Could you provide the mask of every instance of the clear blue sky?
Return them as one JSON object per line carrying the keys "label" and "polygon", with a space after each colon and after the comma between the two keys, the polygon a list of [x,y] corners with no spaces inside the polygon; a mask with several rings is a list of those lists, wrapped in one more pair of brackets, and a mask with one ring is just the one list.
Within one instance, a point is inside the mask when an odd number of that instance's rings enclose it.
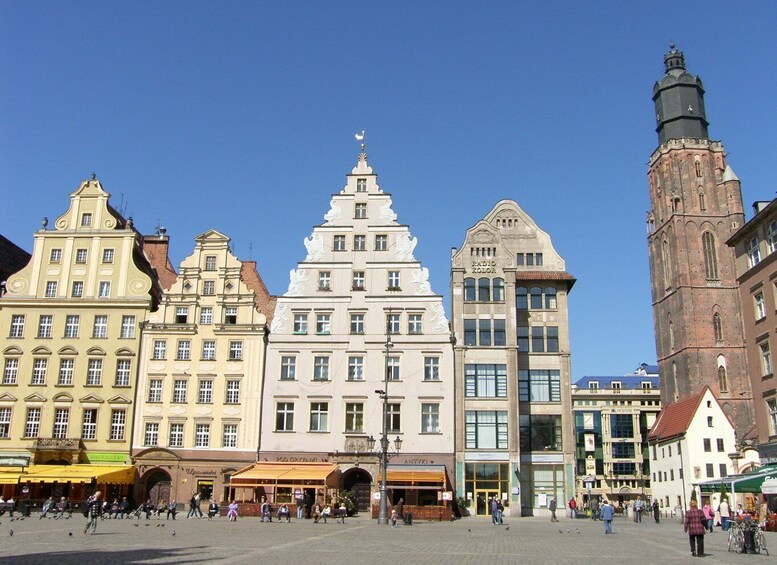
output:
{"label": "clear blue sky", "polygon": [[651,88],[663,73],[663,56],[672,40],[685,52],[688,69],[703,78],[711,137],[725,142],[730,164],[743,182],[745,204],[775,197],[777,67],[776,2],[279,2],[0,2],[0,232],[28,250],[43,215],[53,220],[67,209],[68,195],[93,171],[142,232],[153,233],[158,221],[169,229],[175,266],[191,251],[195,235],[214,227],[232,237],[238,257],[255,259],[272,294],[286,291],[289,270],[306,255],[302,241],[328,210],[330,194],[340,190],[358,155],[354,132],[367,130],[369,159],[401,220],[419,240],[415,255],[430,269],[433,289],[449,299],[450,247],[461,246],[466,230],[503,198],[513,198],[547,231],[578,281],[570,296],[573,379],[592,374],[621,374],[655,358],[645,225],[648,196],[645,164],[657,144]]}

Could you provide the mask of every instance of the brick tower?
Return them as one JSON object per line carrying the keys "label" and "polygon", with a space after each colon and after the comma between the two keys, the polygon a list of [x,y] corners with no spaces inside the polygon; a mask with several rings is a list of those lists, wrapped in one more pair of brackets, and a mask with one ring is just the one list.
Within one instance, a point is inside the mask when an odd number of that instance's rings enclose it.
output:
{"label": "brick tower", "polygon": [[751,428],[746,405],[751,398],[733,250],[725,245],[728,238],[744,224],[744,217],[740,182],[726,161],[726,154],[721,142],[709,140],[704,101],[704,89],[700,79],[686,71],[683,53],[672,45],[665,57],[665,75],[653,88],[659,145],[650,158],[648,172],[651,206],[647,221],[656,344],[663,402],[667,404],[699,391],[708,384],[734,419],[739,439]]}

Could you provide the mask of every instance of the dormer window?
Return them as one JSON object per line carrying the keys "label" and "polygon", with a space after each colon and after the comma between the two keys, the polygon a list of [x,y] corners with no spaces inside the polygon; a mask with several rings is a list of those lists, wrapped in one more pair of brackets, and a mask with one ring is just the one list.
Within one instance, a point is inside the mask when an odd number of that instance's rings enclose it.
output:
{"label": "dormer window", "polygon": [[355,213],[354,217],[357,219],[363,219],[367,218],[367,203],[355,203]]}
{"label": "dormer window", "polygon": [[621,382],[619,381],[612,381],[611,384],[611,389],[612,389],[614,393],[620,393],[621,389]]}
{"label": "dormer window", "polygon": [[588,384],[589,391],[590,390],[597,390],[599,389],[599,385],[598,381],[590,381]]}
{"label": "dormer window", "polygon": [[204,270],[209,271],[215,271],[216,269],[216,256],[206,256],[205,261],[205,266]]}
{"label": "dormer window", "polygon": [[652,389],[652,385],[651,382],[647,381],[643,381],[645,382],[641,382],[641,388],[644,390],[650,390]]}
{"label": "dormer window", "polygon": [[81,217],[81,226],[84,227],[90,227],[92,224],[92,214],[90,213],[83,213]]}
{"label": "dormer window", "polygon": [[356,192],[366,192],[367,190],[367,179],[365,178],[358,178],[356,184]]}

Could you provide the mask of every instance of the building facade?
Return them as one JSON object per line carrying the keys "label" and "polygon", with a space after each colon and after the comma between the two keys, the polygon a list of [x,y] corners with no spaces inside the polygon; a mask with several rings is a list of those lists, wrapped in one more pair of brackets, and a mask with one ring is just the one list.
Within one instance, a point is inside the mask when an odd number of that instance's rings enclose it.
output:
{"label": "building facade", "polygon": [[546,512],[553,497],[561,503],[574,494],[574,444],[570,398],[570,358],[568,294],[576,280],[565,270],[565,262],[552,245],[551,239],[515,201],[502,200],[467,232],[465,242],[459,250],[453,249],[451,279],[452,321],[455,335],[457,492],[469,500],[472,513],[488,514],[488,498],[496,497],[504,500],[508,515],[518,516]]}
{"label": "building facade", "polygon": [[[140,349],[141,325],[158,306],[162,292],[153,267],[143,253],[142,238],[129,220],[109,205],[109,196],[97,179],[84,181],[70,196],[70,208],[54,222],[54,229],[47,229],[47,219],[35,234],[32,258],[25,268],[10,277],[5,295],[0,300],[0,349],[3,355],[3,372],[0,384],[0,457],[28,459],[31,465],[51,464],[75,466],[91,464],[128,465],[135,403],[135,389]],[[45,482],[58,482],[56,493],[77,498],[83,494],[76,479],[73,483],[50,474]],[[36,480],[31,497],[37,496],[42,480]]]}
{"label": "building facade", "polygon": [[572,386],[572,399],[575,422],[576,446],[577,499],[580,504],[587,502],[592,498],[608,498],[616,507],[629,504],[639,497],[645,500],[652,497],[648,435],[661,409],[658,367],[642,364],[634,373],[621,376],[585,376]]}
{"label": "building facade", "polygon": [[728,242],[735,252],[741,302],[744,306],[742,312],[747,348],[753,403],[752,420],[756,429],[756,442],[749,442],[753,434],[745,435],[745,442],[755,443],[762,463],[777,463],[777,389],[771,346],[777,325],[777,239],[777,200],[755,203],[755,216],[731,237]]}
{"label": "building facade", "polygon": [[256,270],[255,261],[239,261],[230,250],[230,238],[215,230],[210,230],[196,237],[193,253],[181,262],[177,276],[166,289],[158,311],[152,314],[144,325],[132,453],[139,472],[136,491],[154,502],[174,500],[185,503],[196,492],[204,499],[226,500],[229,496],[230,477],[236,471],[256,461],[259,439],[262,383],[266,336],[274,302]]}
{"label": "building facade", "polygon": [[[390,459],[388,474],[391,504],[402,498],[407,505],[436,505],[442,491],[449,489],[453,479],[453,370],[451,336],[441,296],[432,292],[428,270],[413,256],[417,241],[406,226],[398,223],[390,195],[381,189],[363,151],[342,190],[332,195],[329,212],[304,242],[308,255],[291,271],[288,291],[278,299],[269,337],[263,403],[260,461],[282,463],[309,462],[332,463],[340,470],[340,488],[354,491],[359,509],[369,509],[371,492],[376,491],[379,474],[378,458],[368,440],[380,438],[385,421],[393,452],[396,438],[401,439],[401,450]],[[292,492],[286,488],[260,491],[275,501],[289,501]],[[393,469],[401,468],[409,472],[401,478],[416,478],[418,483],[392,479]],[[427,473],[442,479],[432,486],[421,479]],[[388,411],[384,415],[384,394]]]}
{"label": "building facade", "polygon": [[648,214],[648,239],[656,344],[664,405],[697,392],[705,385],[710,387],[734,420],[740,437],[747,431],[751,398],[734,256],[725,243],[744,223],[740,182],[726,161],[723,144],[709,139],[702,81],[686,71],[683,53],[672,47],[665,57],[665,75],[653,88],[659,146],[650,157],[648,174],[651,208]]}

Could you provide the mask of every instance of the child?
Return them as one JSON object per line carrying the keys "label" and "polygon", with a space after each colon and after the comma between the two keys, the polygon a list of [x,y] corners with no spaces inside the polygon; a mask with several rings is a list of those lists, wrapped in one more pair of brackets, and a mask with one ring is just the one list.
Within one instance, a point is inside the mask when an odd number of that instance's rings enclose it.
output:
{"label": "child", "polygon": [[392,509],[391,516],[390,521],[391,519],[391,526],[394,528],[398,527],[397,526],[397,513],[396,509]]}
{"label": "child", "polygon": [[236,521],[238,516],[238,505],[236,501],[232,500],[228,507],[228,511],[227,516],[230,521]]}

